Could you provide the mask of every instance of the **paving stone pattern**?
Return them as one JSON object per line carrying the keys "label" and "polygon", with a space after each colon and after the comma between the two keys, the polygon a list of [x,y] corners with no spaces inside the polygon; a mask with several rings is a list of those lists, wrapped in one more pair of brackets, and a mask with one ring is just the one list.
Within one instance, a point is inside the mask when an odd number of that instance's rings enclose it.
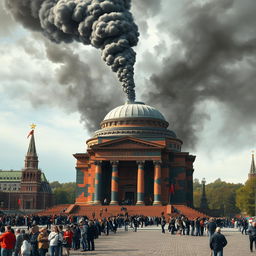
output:
{"label": "paving stone pattern", "polygon": [[[127,233],[121,230],[116,234],[112,234],[109,236],[104,235],[95,240],[95,244],[96,250],[91,252],[82,252],[71,251],[71,255],[80,255],[115,256],[122,256],[126,255],[133,256],[177,256],[210,256],[211,254],[209,247],[209,238],[206,236],[200,237],[186,236],[172,235],[169,233],[162,234],[160,229],[142,229],[135,233],[130,230]],[[233,229],[227,229],[222,231],[226,237],[228,244],[224,250],[224,256],[247,256],[251,255],[256,256],[256,252],[251,253],[249,250],[249,238],[245,235],[241,235],[241,233]]]}

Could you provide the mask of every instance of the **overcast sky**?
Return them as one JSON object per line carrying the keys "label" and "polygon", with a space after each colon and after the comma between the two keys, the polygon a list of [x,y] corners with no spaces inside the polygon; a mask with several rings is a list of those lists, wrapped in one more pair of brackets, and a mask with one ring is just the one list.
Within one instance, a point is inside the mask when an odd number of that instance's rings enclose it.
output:
{"label": "overcast sky", "polygon": [[[255,118],[256,100],[255,72],[256,60],[256,20],[255,16],[256,0],[237,1],[233,0],[192,1],[178,0],[133,0],[131,10],[140,33],[138,45],[134,49],[137,54],[137,61],[135,65],[135,79],[137,100],[142,101],[160,110],[170,124],[169,128],[175,131],[179,138],[183,140],[183,151],[187,151],[196,156],[194,178],[206,178],[208,183],[219,178],[231,182],[245,182],[249,171],[251,160],[251,151],[255,149],[256,133],[256,122]],[[23,169],[25,156],[29,141],[26,137],[30,129],[31,122],[37,124],[35,136],[40,168],[44,171],[48,180],[64,182],[75,181],[75,160],[72,154],[86,151],[86,141],[98,127],[100,121],[113,108],[124,103],[126,98],[116,76],[101,59],[100,51],[92,47],[75,42],[67,44],[63,43],[55,44],[46,38],[40,33],[19,18],[14,19],[1,0],[0,7],[0,96],[0,170]],[[11,0],[5,0],[10,4],[18,2]]]}

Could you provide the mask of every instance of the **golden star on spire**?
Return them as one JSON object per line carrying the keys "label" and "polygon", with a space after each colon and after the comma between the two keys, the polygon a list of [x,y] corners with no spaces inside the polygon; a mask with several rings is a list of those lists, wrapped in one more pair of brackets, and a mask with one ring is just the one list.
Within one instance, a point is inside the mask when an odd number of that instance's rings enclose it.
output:
{"label": "golden star on spire", "polygon": [[33,131],[36,127],[36,124],[32,123],[30,126]]}

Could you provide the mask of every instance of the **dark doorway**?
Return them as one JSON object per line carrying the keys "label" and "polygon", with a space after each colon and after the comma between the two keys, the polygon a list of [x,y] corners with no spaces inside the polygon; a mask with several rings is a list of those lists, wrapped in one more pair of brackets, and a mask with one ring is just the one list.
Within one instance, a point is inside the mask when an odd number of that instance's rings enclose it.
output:
{"label": "dark doorway", "polygon": [[31,202],[29,201],[25,201],[25,209],[31,209]]}
{"label": "dark doorway", "polygon": [[145,195],[144,202],[145,200],[145,205],[151,205],[153,204],[153,200],[154,180],[154,168],[153,161],[146,161],[145,164],[145,168],[144,166],[145,172]]}
{"label": "dark doorway", "polygon": [[[104,161],[102,164],[102,181],[101,194],[101,198],[102,204],[109,204],[111,200],[111,182],[112,170],[112,166],[110,162],[111,161]],[[105,200],[106,202],[103,201]]]}
{"label": "dark doorway", "polygon": [[135,199],[134,192],[125,192],[125,204],[129,205],[133,205],[135,203]]}

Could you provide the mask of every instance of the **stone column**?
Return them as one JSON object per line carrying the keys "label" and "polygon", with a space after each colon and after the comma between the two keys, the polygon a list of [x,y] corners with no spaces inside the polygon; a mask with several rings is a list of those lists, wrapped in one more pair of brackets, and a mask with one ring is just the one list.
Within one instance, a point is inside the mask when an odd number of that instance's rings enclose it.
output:
{"label": "stone column", "polygon": [[111,200],[110,204],[113,205],[118,205],[118,187],[119,183],[118,168],[118,161],[114,161],[110,163],[112,164],[112,170],[111,187]]}
{"label": "stone column", "polygon": [[161,205],[161,162],[159,161],[154,161],[154,200],[153,205]]}
{"label": "stone column", "polygon": [[137,181],[137,201],[136,205],[144,205],[144,162],[142,161],[137,162],[138,164]]}
{"label": "stone column", "polygon": [[102,162],[100,161],[95,161],[95,163],[94,163],[96,167],[95,170],[95,176],[94,193],[94,204],[97,205],[101,205],[101,194],[102,178],[102,167],[101,169]]}

